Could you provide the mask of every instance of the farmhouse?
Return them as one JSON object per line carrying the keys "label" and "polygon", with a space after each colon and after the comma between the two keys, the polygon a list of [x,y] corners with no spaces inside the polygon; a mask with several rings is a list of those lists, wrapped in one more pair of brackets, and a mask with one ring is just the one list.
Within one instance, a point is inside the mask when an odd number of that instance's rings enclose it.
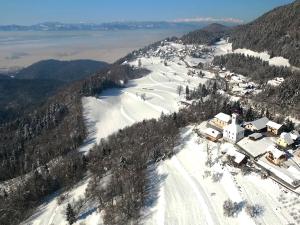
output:
{"label": "farmhouse", "polygon": [[230,142],[235,143],[242,139],[244,136],[244,128],[237,124],[237,114],[232,114],[232,120],[231,124],[227,125],[224,129],[223,134],[224,139]]}
{"label": "farmhouse", "polygon": [[276,123],[272,121],[270,121],[266,124],[267,128],[267,131],[276,135],[279,135],[281,132],[283,126],[280,124]]}
{"label": "farmhouse", "polygon": [[261,118],[251,122],[246,122],[244,123],[244,127],[245,129],[250,131],[253,132],[260,132],[267,128],[267,124],[269,121],[270,120],[266,117],[262,117],[264,118]]}
{"label": "farmhouse", "polygon": [[207,128],[204,132],[207,139],[212,140],[210,141],[215,141],[219,140],[222,136],[222,134],[218,131],[214,129],[210,128]]}
{"label": "farmhouse", "polygon": [[278,146],[285,148],[293,144],[294,142],[294,141],[291,136],[290,133],[283,132],[277,140],[277,142],[276,142]]}
{"label": "farmhouse", "polygon": [[231,119],[230,115],[228,115],[224,113],[218,113],[210,122],[212,125],[222,129],[226,126],[230,124]]}
{"label": "farmhouse", "polygon": [[287,156],[286,156],[285,152],[279,150],[279,149],[272,145],[268,147],[267,152],[266,159],[271,162],[275,164],[275,165],[279,165],[283,163],[283,162],[287,160]]}

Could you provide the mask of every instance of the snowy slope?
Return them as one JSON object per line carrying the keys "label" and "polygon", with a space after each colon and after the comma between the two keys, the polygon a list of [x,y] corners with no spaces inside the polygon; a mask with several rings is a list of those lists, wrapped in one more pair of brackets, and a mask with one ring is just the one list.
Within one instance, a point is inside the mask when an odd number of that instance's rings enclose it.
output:
{"label": "snowy slope", "polygon": [[[199,145],[193,132],[189,128],[185,134],[183,144],[178,147],[179,153],[171,159],[163,162],[159,165],[157,172],[162,179],[157,186],[159,195],[155,197],[154,203],[144,210],[143,223],[147,225],[157,224],[184,225],[203,224],[286,224],[294,221],[288,217],[288,208],[281,214],[271,216],[273,211],[280,207],[279,198],[281,192],[278,188],[277,184],[259,180],[264,186],[261,190],[257,183],[257,177],[246,177],[247,181],[243,182],[244,178],[239,175],[233,176],[229,169],[223,168],[218,164],[208,170],[204,164],[206,155],[205,145]],[[177,88],[180,84],[184,90],[187,85],[191,89],[215,76],[210,72],[204,71],[205,77],[188,76],[188,65],[195,65],[199,62],[209,62],[213,59],[211,55],[197,59],[187,55],[183,62],[180,58],[182,53],[193,46],[186,46],[176,43],[170,43],[146,56],[142,56],[129,64],[138,66],[138,60],[141,60],[142,67],[149,69],[151,73],[142,78],[130,81],[124,89],[112,89],[104,91],[100,96],[83,98],[84,114],[89,132],[88,140],[79,150],[86,153],[103,138],[125,127],[144,119],[158,118],[162,112],[167,113],[178,111],[180,107],[185,107],[179,101],[185,101],[185,94],[178,95]],[[64,214],[66,204],[75,200],[84,195],[84,193],[89,179],[85,179],[82,183],[70,190],[69,198],[61,205],[56,204],[58,196],[54,196],[37,209],[36,213],[23,224],[34,225],[66,224]],[[231,219],[223,216],[222,205],[227,198],[240,202],[247,200],[256,203],[267,201],[265,216],[261,219],[251,219],[243,211],[238,214],[237,218]],[[95,206],[92,202],[76,224],[83,222],[87,225],[102,224],[101,213],[95,210]],[[214,55],[226,54],[231,51],[231,44],[221,40],[214,48]],[[222,173],[224,178],[219,182],[212,182],[210,177],[203,176],[206,170]],[[167,67],[160,54],[168,54]],[[154,183],[157,179],[157,174],[148,173]],[[267,195],[267,191],[272,192]]]}
{"label": "snowy slope", "polygon": [[222,40],[216,44],[218,47],[217,51],[216,51],[215,55],[219,55],[231,53],[242,54],[248,56],[253,56],[261,59],[261,60],[269,62],[270,65],[279,66],[285,66],[289,67],[291,66],[288,59],[279,56],[275,57],[271,57],[269,53],[265,51],[266,52],[256,52],[252,50],[243,48],[244,49],[237,49],[233,50],[232,47],[232,43],[227,42],[226,40]]}
{"label": "snowy slope", "polygon": [[[154,205],[144,210],[143,225],[182,225],[205,224],[226,224],[230,225],[239,224],[256,224],[277,225],[293,223],[297,224],[300,221],[290,216],[290,212],[299,212],[300,208],[299,204],[296,204],[297,196],[291,193],[287,194],[275,183],[269,179],[263,180],[255,174],[243,176],[239,173],[231,173],[233,168],[227,167],[222,167],[220,160],[217,159],[218,151],[217,144],[199,139],[189,126],[182,136],[182,145],[178,147],[179,153],[168,160],[161,162],[157,169],[157,173],[156,177],[161,177],[160,183],[157,191],[159,195],[151,201],[156,201]],[[241,210],[236,217],[232,218],[225,217],[223,214],[223,202],[228,198],[241,204]],[[263,212],[261,216],[256,218],[252,218],[246,214],[244,207],[247,202],[251,204],[260,204],[263,208]],[[213,149],[212,153],[215,164],[211,168],[206,166],[205,162],[207,158],[207,143]],[[214,182],[211,178],[213,173],[220,173],[222,177],[220,181]],[[220,145],[220,149],[226,149],[235,148],[229,143]],[[289,206],[288,201],[295,203]],[[150,179],[155,179],[150,173]],[[206,175],[207,171],[211,175]]]}
{"label": "snowy slope", "polygon": [[[162,60],[158,57],[151,57],[149,58],[141,57],[142,66],[153,72],[142,78],[130,81],[124,89],[110,89],[102,92],[100,96],[83,98],[84,114],[89,132],[89,136],[87,141],[79,150],[86,153],[97,143],[104,138],[117,131],[136,122],[142,121],[143,119],[158,118],[162,112],[167,113],[178,111],[179,108],[184,106],[179,102],[186,99],[184,94],[178,95],[177,90],[178,85],[182,85],[184,90],[187,84],[191,90],[200,83],[204,83],[208,79],[212,78],[214,75],[208,72],[204,78],[188,76],[188,69],[185,63],[181,61],[178,57],[174,57],[172,60],[168,61],[168,66],[165,66]],[[37,209],[36,213],[22,224],[31,225],[48,225],[52,224],[59,225],[66,225],[64,213],[68,202],[72,202],[79,197],[84,197],[85,189],[88,183],[88,178],[82,184],[74,188],[69,195],[70,197],[61,205],[57,204],[58,196],[54,196]],[[76,224],[83,222],[87,225],[93,225],[102,224],[100,213],[91,207],[90,211],[86,216],[81,218]],[[131,64],[138,66],[138,60],[131,62]],[[174,45],[178,48],[183,48],[183,45]],[[142,99],[142,94],[145,94],[145,100]]]}
{"label": "snowy slope", "polygon": [[[83,99],[85,114],[90,131],[90,140],[95,140],[98,144],[100,139],[106,137],[119,129],[123,128],[143,119],[158,118],[162,112],[166,114],[177,111],[182,106],[179,101],[184,101],[185,97],[183,93],[179,96],[176,89],[179,85],[183,86],[184,92],[187,85],[191,89],[196,88],[200,83],[204,83],[215,75],[207,73],[203,79],[195,76],[187,76],[188,69],[184,63],[178,64],[181,61],[177,58],[172,61],[168,62],[168,66],[165,66],[158,57],[152,57],[150,58],[141,58],[142,66],[153,72],[142,78],[130,81],[124,89],[112,89],[104,91],[99,97],[88,97]],[[82,147],[80,151],[87,151],[95,143],[92,141],[91,143]],[[138,60],[131,63],[133,65],[138,65]],[[145,100],[141,99],[143,94],[145,95]]]}

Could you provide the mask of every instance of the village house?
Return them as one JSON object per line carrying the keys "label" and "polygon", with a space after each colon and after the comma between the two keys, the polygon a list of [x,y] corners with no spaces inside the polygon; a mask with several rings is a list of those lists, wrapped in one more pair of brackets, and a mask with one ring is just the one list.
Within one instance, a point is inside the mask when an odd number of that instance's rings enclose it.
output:
{"label": "village house", "polygon": [[294,141],[291,136],[290,133],[283,132],[277,140],[276,142],[278,146],[285,148],[286,148],[294,143]]}
{"label": "village house", "polygon": [[272,121],[270,121],[266,124],[267,128],[267,131],[276,135],[279,135],[281,133],[283,125],[281,124],[276,123]]}
{"label": "village house", "polygon": [[228,141],[234,143],[238,142],[240,140],[244,137],[244,133],[245,129],[243,128],[238,124],[237,123],[237,114],[232,114],[232,120],[231,124],[228,125],[224,128],[223,133],[223,138]]}
{"label": "village house", "polygon": [[212,125],[217,127],[221,129],[222,129],[226,126],[230,124],[231,118],[231,116],[221,112],[222,113],[218,113],[210,122]]}
{"label": "village house", "polygon": [[216,130],[211,128],[207,128],[204,132],[207,139],[208,139],[215,142],[215,141],[219,140],[222,136],[221,132],[220,132]]}
{"label": "village house", "polygon": [[270,120],[266,117],[265,117],[249,122],[245,122],[243,125],[245,129],[250,131],[253,132],[261,132],[265,130],[267,126],[267,124],[269,121]]}
{"label": "village house", "polygon": [[271,162],[275,164],[276,165],[280,165],[285,161],[287,160],[287,156],[286,153],[280,150],[274,146],[272,145],[267,148],[267,152],[266,159]]}
{"label": "village house", "polygon": [[232,148],[230,148],[226,153],[227,159],[229,159],[234,166],[238,167],[245,163],[246,163],[247,159],[245,155],[237,151]]}

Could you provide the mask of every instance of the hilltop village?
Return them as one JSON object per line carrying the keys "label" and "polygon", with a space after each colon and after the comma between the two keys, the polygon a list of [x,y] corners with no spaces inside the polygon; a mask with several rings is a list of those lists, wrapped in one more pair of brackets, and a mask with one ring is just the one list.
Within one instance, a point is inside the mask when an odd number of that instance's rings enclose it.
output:
{"label": "hilltop village", "polygon": [[214,142],[228,142],[233,143],[237,150],[221,153],[227,156],[233,164],[234,166],[241,167],[246,166],[257,167],[265,173],[264,176],[270,176],[279,183],[291,189],[299,191],[300,183],[300,136],[297,130],[288,131],[287,127],[283,125],[270,120],[266,116],[252,121],[240,121],[237,114],[232,114],[231,116],[221,112],[207,122],[205,128],[200,129],[201,134],[208,139]]}

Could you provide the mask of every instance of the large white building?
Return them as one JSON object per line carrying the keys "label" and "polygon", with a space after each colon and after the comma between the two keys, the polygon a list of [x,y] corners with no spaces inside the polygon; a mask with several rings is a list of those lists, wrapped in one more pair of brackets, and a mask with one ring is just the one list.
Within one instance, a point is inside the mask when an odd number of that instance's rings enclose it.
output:
{"label": "large white building", "polygon": [[232,120],[231,124],[230,124],[224,128],[223,133],[223,138],[228,141],[234,143],[238,142],[240,140],[244,137],[244,133],[245,129],[243,128],[238,124],[237,123],[237,116],[236,114],[232,114]]}

